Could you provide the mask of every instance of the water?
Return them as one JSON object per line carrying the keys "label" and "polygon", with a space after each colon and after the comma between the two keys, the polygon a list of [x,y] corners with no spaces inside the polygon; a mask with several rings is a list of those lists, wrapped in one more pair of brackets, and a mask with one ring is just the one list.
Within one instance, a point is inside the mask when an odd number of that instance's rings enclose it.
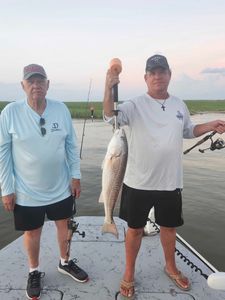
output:
{"label": "water", "polygon": [[[188,154],[184,156],[184,178],[183,207],[185,224],[177,232],[185,239],[213,265],[220,271],[225,271],[225,240],[224,236],[225,220],[225,199],[224,195],[225,189],[224,183],[225,177],[225,149],[214,151],[209,151],[202,154],[197,149],[204,148],[210,143],[206,142],[201,147],[197,147]],[[81,163],[82,173],[82,194],[79,200],[77,200],[77,215],[104,215],[103,205],[98,203],[98,199],[101,188],[101,165],[109,141],[112,134],[112,130],[110,126],[99,121],[92,122],[88,120],[86,124],[83,146]],[[14,231],[13,226],[12,214],[5,212],[0,203],[0,249],[16,238],[21,234]],[[223,114],[205,114],[192,116],[194,123],[201,123],[220,118],[225,118]],[[79,141],[81,141],[83,128],[83,122],[77,120],[75,124]],[[197,142],[198,138],[196,140],[184,140],[184,149],[188,148]],[[115,211],[116,216],[118,213],[118,206]]]}

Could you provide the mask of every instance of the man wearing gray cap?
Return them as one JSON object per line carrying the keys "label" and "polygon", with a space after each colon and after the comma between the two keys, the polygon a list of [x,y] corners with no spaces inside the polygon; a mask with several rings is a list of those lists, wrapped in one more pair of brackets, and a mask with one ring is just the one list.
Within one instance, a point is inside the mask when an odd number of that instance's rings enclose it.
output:
{"label": "man wearing gray cap", "polygon": [[[120,217],[129,223],[126,235],[126,266],[120,288],[120,293],[127,298],[134,296],[134,285],[135,263],[141,244],[143,229],[146,224],[150,209],[154,206],[156,223],[160,225],[160,236],[165,258],[165,273],[181,290],[190,290],[190,285],[189,281],[176,266],[175,255],[176,227],[183,225],[181,191],[183,187],[182,173],[182,146],[183,138],[194,138],[210,131],[225,132],[225,121],[218,120],[198,125],[192,124],[188,110],[184,102],[168,93],[168,87],[171,77],[171,71],[166,57],[158,54],[152,56],[147,60],[144,78],[147,86],[147,92],[136,98],[118,105],[118,123],[123,126],[126,133],[128,145],[128,158],[123,187],[120,210]],[[112,89],[114,85],[119,83],[118,75],[109,70],[106,77],[104,101],[104,112],[106,121],[113,123],[113,100]]]}
{"label": "man wearing gray cap", "polygon": [[30,268],[29,272],[26,292],[28,299],[40,298],[41,290],[41,278],[44,274],[39,267],[40,238],[45,216],[54,221],[56,225],[60,256],[58,271],[68,275],[78,282],[85,282],[89,279],[87,273],[75,264],[74,260],[68,260],[67,226],[68,220],[75,212],[75,197],[79,198],[81,190],[80,185],[80,161],[77,141],[70,114],[64,103],[45,98],[50,84],[43,66],[32,64],[24,67],[22,87],[26,95],[26,99],[8,104],[1,113],[0,132],[0,180],[3,205],[7,211],[13,211],[14,215],[15,229],[24,231],[24,242]]}

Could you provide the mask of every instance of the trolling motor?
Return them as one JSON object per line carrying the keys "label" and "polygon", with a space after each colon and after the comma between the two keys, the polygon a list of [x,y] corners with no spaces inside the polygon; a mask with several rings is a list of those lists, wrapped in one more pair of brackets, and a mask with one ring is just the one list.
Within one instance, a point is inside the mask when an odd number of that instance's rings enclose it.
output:
{"label": "trolling motor", "polygon": [[199,149],[199,152],[203,153],[207,150],[212,150],[210,151],[219,150],[225,148],[225,143],[223,139],[219,138],[215,141],[213,141],[212,137],[218,132],[214,131],[213,132],[207,135],[202,139],[195,144],[195,145],[188,149],[183,152],[183,154],[187,154],[188,153],[194,148],[200,145],[209,139],[211,140],[211,144],[210,147],[203,149]]}
{"label": "trolling motor", "polygon": [[210,274],[207,280],[208,286],[214,289],[221,290],[225,290],[225,272],[217,272]]}
{"label": "trolling motor", "polygon": [[210,147],[203,149],[199,149],[199,152],[203,153],[207,150],[211,150],[212,151],[216,150],[220,150],[224,148],[225,148],[225,143],[223,139],[219,138],[215,141],[213,143],[212,137],[211,139],[211,143]]}
{"label": "trolling motor", "polygon": [[70,252],[72,237],[74,233],[77,233],[82,236],[83,239],[85,236],[85,232],[83,231],[81,232],[78,230],[77,229],[79,225],[80,224],[75,222],[74,218],[76,211],[76,207],[75,196],[73,199],[73,211],[72,215],[68,221],[68,229],[67,242],[67,246],[66,261],[68,261],[70,256]]}

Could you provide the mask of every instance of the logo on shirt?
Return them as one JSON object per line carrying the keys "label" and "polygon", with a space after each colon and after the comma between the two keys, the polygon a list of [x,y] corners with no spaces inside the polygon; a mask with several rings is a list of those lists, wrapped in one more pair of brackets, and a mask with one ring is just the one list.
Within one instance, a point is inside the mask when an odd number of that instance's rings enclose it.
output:
{"label": "logo on shirt", "polygon": [[52,123],[51,133],[52,132],[56,131],[60,131],[63,129],[59,128],[59,124],[57,123]]}
{"label": "logo on shirt", "polygon": [[178,110],[176,116],[179,120],[183,120],[184,117],[182,113]]}

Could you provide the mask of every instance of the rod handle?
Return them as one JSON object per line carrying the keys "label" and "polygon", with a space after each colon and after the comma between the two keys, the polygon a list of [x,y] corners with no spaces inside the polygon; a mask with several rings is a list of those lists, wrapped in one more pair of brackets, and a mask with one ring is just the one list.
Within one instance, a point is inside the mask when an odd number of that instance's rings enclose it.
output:
{"label": "rod handle", "polygon": [[[115,58],[113,58],[110,62],[110,68],[111,72],[115,75],[119,75],[121,73],[122,69],[122,64],[120,60],[121,59]],[[113,98],[114,102],[118,102],[118,84],[115,84],[112,89],[113,91]]]}
{"label": "rod handle", "polygon": [[117,84],[113,86],[113,98],[114,102],[118,102],[118,84]]}

